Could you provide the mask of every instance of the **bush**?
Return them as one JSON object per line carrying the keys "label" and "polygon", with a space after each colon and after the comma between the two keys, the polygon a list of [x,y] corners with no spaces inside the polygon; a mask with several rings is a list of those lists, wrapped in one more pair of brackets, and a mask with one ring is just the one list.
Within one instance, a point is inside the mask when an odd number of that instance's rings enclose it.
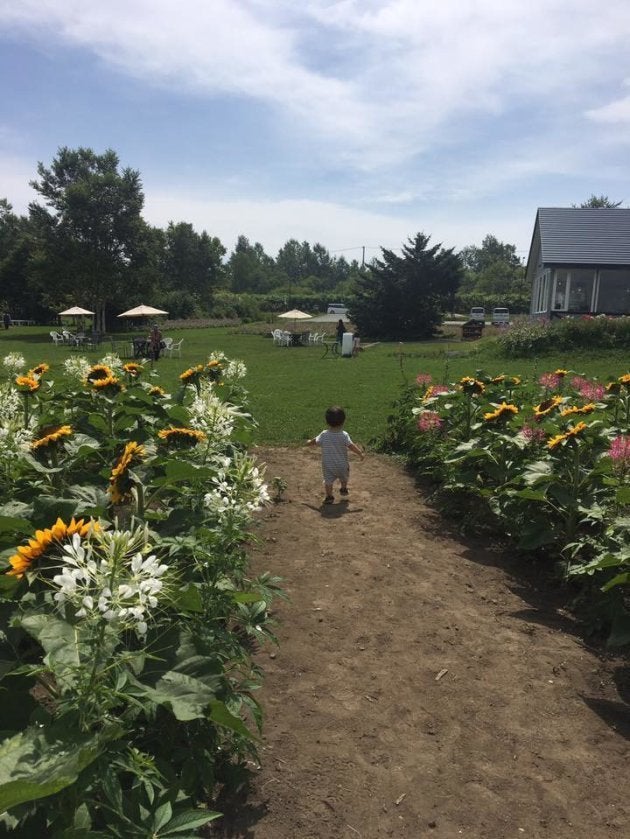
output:
{"label": "bush", "polygon": [[529,357],[546,353],[552,350],[599,349],[630,349],[630,317],[612,318],[601,316],[597,317],[566,318],[555,321],[532,320],[516,323],[499,337],[498,344],[502,354],[508,357]]}

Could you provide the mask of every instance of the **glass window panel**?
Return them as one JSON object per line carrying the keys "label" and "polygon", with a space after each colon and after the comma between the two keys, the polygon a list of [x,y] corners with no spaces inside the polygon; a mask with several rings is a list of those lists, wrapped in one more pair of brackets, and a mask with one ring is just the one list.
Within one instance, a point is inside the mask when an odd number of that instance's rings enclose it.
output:
{"label": "glass window panel", "polygon": [[600,284],[597,311],[612,314],[630,314],[630,270],[626,269],[612,270],[600,270]]}
{"label": "glass window panel", "polygon": [[591,309],[591,305],[594,277],[594,271],[590,269],[575,269],[571,271],[568,305],[568,311],[573,312],[589,312]]}
{"label": "glass window panel", "polygon": [[552,309],[557,310],[562,310],[566,309],[566,296],[568,284],[568,272],[565,270],[557,270],[555,276],[554,293]]}

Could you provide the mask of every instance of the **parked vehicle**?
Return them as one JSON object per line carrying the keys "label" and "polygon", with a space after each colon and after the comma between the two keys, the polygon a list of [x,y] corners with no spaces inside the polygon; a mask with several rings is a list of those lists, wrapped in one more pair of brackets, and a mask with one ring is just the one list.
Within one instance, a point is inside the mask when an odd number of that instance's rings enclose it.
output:
{"label": "parked vehicle", "polygon": [[347,317],[348,313],[348,308],[344,305],[340,303],[329,303],[327,309],[327,314],[338,314],[343,317],[343,316]]}
{"label": "parked vehicle", "polygon": [[478,321],[485,322],[485,308],[481,307],[472,307],[470,311],[470,321]]}
{"label": "parked vehicle", "polygon": [[500,307],[496,307],[498,308],[493,308],[491,321],[492,325],[497,326],[511,323],[510,320],[509,312],[508,308]]}

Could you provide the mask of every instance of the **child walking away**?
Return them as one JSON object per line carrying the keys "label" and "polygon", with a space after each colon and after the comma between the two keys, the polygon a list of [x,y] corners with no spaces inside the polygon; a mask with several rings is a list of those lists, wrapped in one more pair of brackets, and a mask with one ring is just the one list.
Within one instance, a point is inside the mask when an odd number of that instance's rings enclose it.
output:
{"label": "child walking away", "polygon": [[324,505],[334,503],[333,487],[335,480],[339,480],[341,485],[340,492],[341,496],[348,496],[349,463],[348,458],[348,450],[352,451],[363,459],[365,455],[361,448],[354,444],[349,435],[343,428],[346,418],[345,412],[341,407],[336,406],[326,409],[325,418],[328,428],[315,437],[308,440],[306,445],[311,446],[319,445],[321,449],[322,467],[325,489]]}

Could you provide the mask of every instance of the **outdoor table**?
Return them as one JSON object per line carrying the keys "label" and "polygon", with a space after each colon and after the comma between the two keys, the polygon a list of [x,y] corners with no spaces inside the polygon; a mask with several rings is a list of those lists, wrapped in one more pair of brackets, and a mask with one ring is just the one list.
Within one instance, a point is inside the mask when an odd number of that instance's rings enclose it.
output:
{"label": "outdoor table", "polygon": [[135,358],[143,358],[149,356],[149,341],[146,339],[133,339],[134,355]]}
{"label": "outdoor table", "polygon": [[329,353],[335,357],[339,357],[339,344],[336,340],[334,341],[325,341],[321,343],[324,347],[324,352],[321,358],[325,358]]}

